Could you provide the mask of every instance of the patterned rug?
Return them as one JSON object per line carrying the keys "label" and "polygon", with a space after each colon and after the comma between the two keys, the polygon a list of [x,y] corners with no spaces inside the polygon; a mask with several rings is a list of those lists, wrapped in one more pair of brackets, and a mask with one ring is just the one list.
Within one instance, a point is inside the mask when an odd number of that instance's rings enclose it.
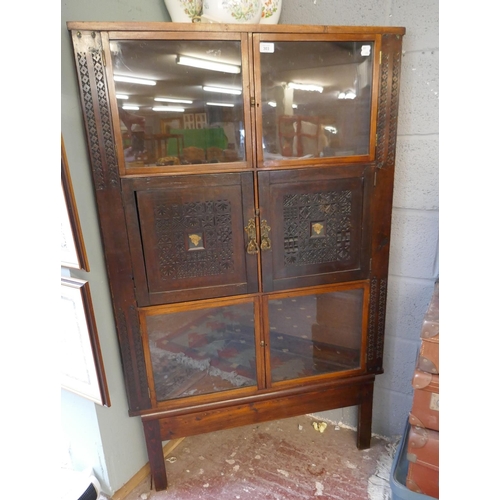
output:
{"label": "patterned rug", "polygon": [[[256,385],[256,376],[253,303],[207,309],[200,311],[178,312],[167,315],[149,317],[147,324],[151,357],[155,379],[156,397],[158,401]],[[269,303],[270,333],[270,351],[273,382],[310,376],[359,367],[359,350],[342,347],[314,340],[314,331],[322,327],[315,322],[315,314],[307,314],[316,309],[315,297],[300,297],[292,307],[283,307],[282,301],[275,300]]]}

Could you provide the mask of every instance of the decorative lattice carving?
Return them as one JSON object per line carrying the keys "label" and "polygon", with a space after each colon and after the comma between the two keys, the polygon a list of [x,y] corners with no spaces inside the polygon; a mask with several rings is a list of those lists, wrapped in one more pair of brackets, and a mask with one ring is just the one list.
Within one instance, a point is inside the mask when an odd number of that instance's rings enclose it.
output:
{"label": "decorative lattice carving", "polygon": [[[231,203],[227,200],[217,200],[213,201],[191,202],[180,204],[160,204],[155,207],[155,229],[159,254],[160,274],[163,280],[171,280],[227,274],[234,272],[234,248],[231,221]],[[193,234],[197,234],[203,243],[203,247],[197,246],[195,250],[191,243]]]}
{"label": "decorative lattice carving", "polygon": [[381,169],[385,165],[393,165],[395,161],[398,103],[400,80],[401,56],[399,37],[391,35],[383,35],[383,44],[384,44],[380,69],[379,109],[377,119],[377,151],[376,155],[377,167]]}
{"label": "decorative lattice carving", "polygon": [[377,278],[372,278],[370,284],[370,294],[369,317],[368,333],[367,352],[367,359],[369,362],[374,360],[375,356],[376,341],[375,339],[377,330],[376,326],[378,290],[378,282]]}
{"label": "decorative lattice carving", "polygon": [[101,158],[99,142],[99,137],[95,118],[91,86],[86,54],[85,52],[79,52],[77,55],[79,72],[80,74],[81,88],[83,96],[84,110],[86,119],[88,136],[90,144],[89,145],[91,156],[95,185],[97,190],[105,189],[104,171]]}
{"label": "decorative lattice carving", "polygon": [[[351,229],[353,225],[352,214],[352,191],[345,190],[319,193],[285,195],[283,201],[284,229],[284,266],[297,266],[348,261],[351,256]],[[321,235],[313,230],[321,226]]]}
{"label": "decorative lattice carving", "polygon": [[117,187],[119,182],[117,162],[115,151],[115,146],[112,128],[108,94],[106,84],[102,59],[101,51],[96,51],[92,53],[93,68],[96,84],[102,135],[107,167],[108,180],[111,186]]}
{"label": "decorative lattice carving", "polygon": [[386,139],[385,134],[387,118],[387,100],[388,88],[389,66],[389,55],[384,53],[382,57],[381,69],[379,101],[379,110],[377,120],[377,167],[381,168],[383,165],[385,153],[384,145]]}
{"label": "decorative lattice carving", "polygon": [[376,357],[382,364],[385,330],[386,299],[387,295],[387,280],[381,278],[378,299],[378,326],[376,348]]}
{"label": "decorative lattice carving", "polygon": [[389,137],[387,159],[388,164],[393,165],[395,161],[396,141],[397,131],[398,101],[400,81],[401,52],[394,53],[393,64],[391,94],[390,116],[389,127]]}
{"label": "decorative lattice carving", "polygon": [[[77,56],[87,127],[95,185],[97,190],[103,190],[109,187],[119,187],[119,175],[112,128],[108,94],[105,80],[104,67],[100,50],[91,50],[90,55],[92,62],[92,70],[96,85],[93,92],[88,64],[88,52],[78,52]],[[98,118],[95,114],[95,105],[97,101]],[[104,159],[101,153],[101,145],[104,152]],[[97,117],[99,121],[100,136],[98,129]]]}

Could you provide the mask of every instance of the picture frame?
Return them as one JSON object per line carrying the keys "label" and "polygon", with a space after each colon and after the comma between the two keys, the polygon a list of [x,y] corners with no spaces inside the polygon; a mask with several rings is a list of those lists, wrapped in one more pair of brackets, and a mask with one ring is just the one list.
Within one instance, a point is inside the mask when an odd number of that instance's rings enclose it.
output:
{"label": "picture frame", "polygon": [[61,266],[76,269],[84,270],[88,272],[90,268],[87,257],[74,194],[65,149],[63,138],[61,136],[61,195],[60,199],[61,213]]}
{"label": "picture frame", "polygon": [[70,277],[61,277],[61,351],[61,384],[63,388],[103,406],[111,406],[101,351],[90,292],[90,286],[87,281]]}

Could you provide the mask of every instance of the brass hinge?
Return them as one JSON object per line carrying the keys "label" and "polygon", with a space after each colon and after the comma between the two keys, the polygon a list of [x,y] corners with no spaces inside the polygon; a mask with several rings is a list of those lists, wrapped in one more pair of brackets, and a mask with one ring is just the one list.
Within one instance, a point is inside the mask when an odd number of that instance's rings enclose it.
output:
{"label": "brass hinge", "polygon": [[382,51],[380,51],[379,54],[379,64],[382,64]]}
{"label": "brass hinge", "polygon": [[104,67],[106,67],[106,62],[104,50],[102,50],[101,53],[102,62]]}
{"label": "brass hinge", "polygon": [[257,208],[255,210],[255,216],[258,217],[260,216],[260,210],[261,209]]}
{"label": "brass hinge", "polygon": [[253,107],[255,107],[256,101],[255,102],[255,97],[251,97],[250,100],[250,105]]}
{"label": "brass hinge", "polygon": [[369,265],[369,271],[371,271],[372,267],[372,258],[370,258]]}
{"label": "brass hinge", "polygon": [[375,187],[377,183],[377,173],[375,170],[374,175],[374,182],[373,186]]}

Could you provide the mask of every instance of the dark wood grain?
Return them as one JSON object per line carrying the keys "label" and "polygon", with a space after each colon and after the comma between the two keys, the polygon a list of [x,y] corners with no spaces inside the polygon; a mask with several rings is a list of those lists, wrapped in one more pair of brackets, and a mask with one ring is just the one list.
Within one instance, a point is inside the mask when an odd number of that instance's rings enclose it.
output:
{"label": "dark wood grain", "polygon": [[[398,100],[404,27],[257,25],[107,22],[69,22],[66,27],[71,31],[96,200],[130,412],[142,418],[152,473],[157,491],[168,487],[160,441],[273,419],[349,406],[358,405],[358,448],[370,447],[375,374],[382,373],[389,251],[395,163]],[[245,142],[245,160],[232,163],[125,168],[109,41],[120,40],[240,40],[241,52]],[[268,40],[370,41],[374,47],[369,145],[362,155],[264,161],[262,150],[262,118],[258,43]],[[144,317],[162,311],[193,311],[208,304],[215,307],[250,300],[254,302],[257,385],[157,402]],[[364,299],[358,306],[357,330],[362,332],[359,366],[336,372],[272,383],[268,301],[289,294],[314,294],[323,287],[342,290],[363,287]],[[255,222],[257,253],[249,253],[246,228],[250,220]],[[303,215],[293,220],[287,213],[288,205],[295,209],[293,198],[302,197]],[[329,318],[339,318],[337,313],[320,318],[323,336],[330,331]],[[290,251],[294,238],[301,239],[296,249],[301,261],[295,266]],[[291,227],[297,223],[308,229],[300,235]]]}

